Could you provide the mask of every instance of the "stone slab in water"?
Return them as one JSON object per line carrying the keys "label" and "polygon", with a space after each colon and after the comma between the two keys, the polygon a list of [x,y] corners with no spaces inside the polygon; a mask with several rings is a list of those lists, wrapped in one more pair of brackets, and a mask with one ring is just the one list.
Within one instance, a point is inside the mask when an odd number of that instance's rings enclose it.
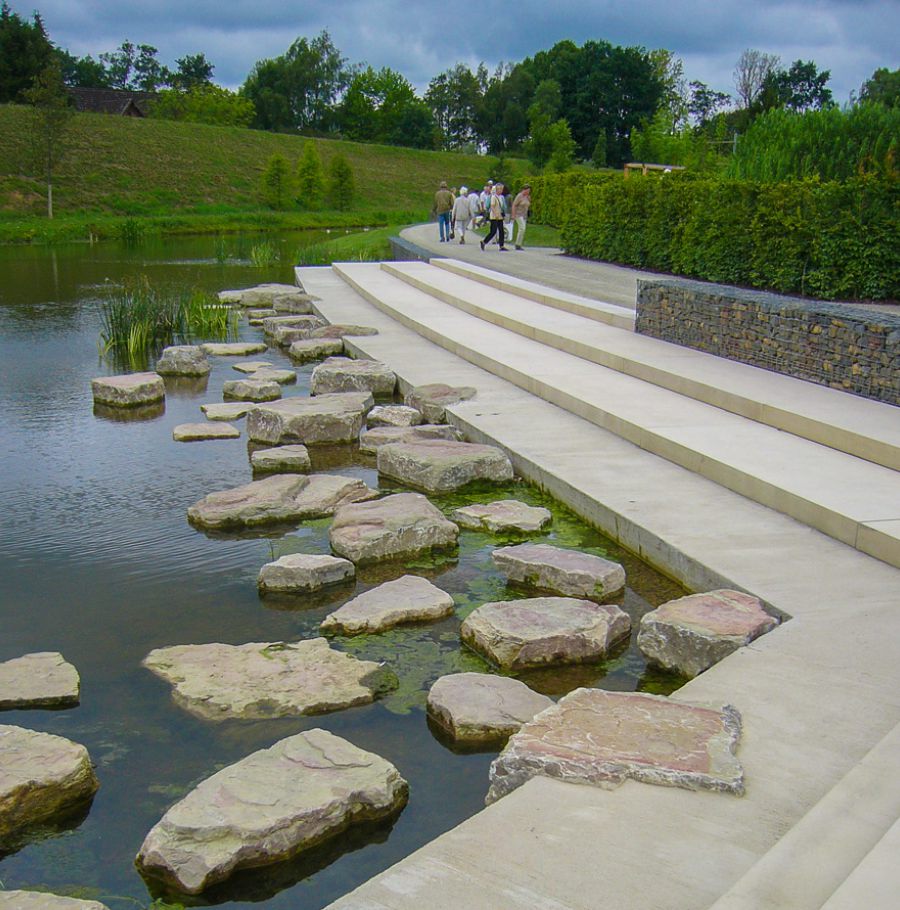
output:
{"label": "stone slab in water", "polygon": [[377,465],[379,473],[405,484],[430,492],[451,492],[474,481],[504,483],[513,479],[513,470],[510,460],[502,450],[492,446],[445,440],[423,440],[416,442],[391,444],[379,447],[377,454]]}
{"label": "stone slab in water", "polygon": [[423,415],[425,422],[438,424],[446,422],[445,408],[459,402],[472,399],[476,394],[476,390],[471,387],[455,387],[439,383],[434,383],[415,387],[409,390],[405,397],[405,404],[419,410]]}
{"label": "stone slab in water", "polygon": [[219,403],[205,404],[201,405],[201,410],[210,421],[228,421],[240,419],[247,415],[255,406],[254,404],[241,402],[228,402],[224,403]]}
{"label": "stone slab in water", "polygon": [[614,645],[628,636],[631,626],[630,616],[616,606],[568,597],[539,597],[518,600],[485,603],[472,612],[462,623],[460,633],[463,642],[502,668],[512,670],[568,664],[577,664],[602,660]]}
{"label": "stone slab in water", "polygon": [[189,508],[187,514],[191,523],[202,528],[222,530],[296,521],[327,516],[344,504],[371,498],[377,494],[358,479],[336,475],[318,474],[307,476],[299,474],[281,474],[259,480],[228,490],[211,493]]}
{"label": "stone slab in water", "polygon": [[275,336],[279,329],[284,328],[301,329],[304,334],[300,337],[306,337],[312,330],[325,325],[324,321],[315,315],[274,315],[263,320],[263,330],[266,335]]}
{"label": "stone slab in water", "polygon": [[315,328],[310,335],[311,338],[342,338],[346,336],[373,336],[378,334],[378,330],[374,327],[352,324],[332,324]]}
{"label": "stone slab in water", "polygon": [[399,493],[371,502],[359,502],[337,509],[329,533],[332,550],[356,563],[362,563],[402,557],[437,549],[444,549],[456,546],[458,527],[451,522],[423,495],[414,493]]}
{"label": "stone slab in water", "polygon": [[42,891],[6,890],[0,890],[0,910],[109,910],[108,906],[96,901],[79,899],[61,896]]}
{"label": "stone slab in water", "polygon": [[629,779],[669,786],[743,794],[743,770],[735,755],[741,729],[740,714],[731,706],[707,706],[673,701],[663,696],[581,688],[570,693],[515,734],[490,768],[491,787],[485,802],[493,802],[538,775],[570,782],[612,788]]}
{"label": "stone slab in water", "polygon": [[256,642],[237,646],[219,643],[171,646],[150,651],[142,665],[172,685],[174,701],[190,713],[208,720],[253,719],[319,714],[368,703],[397,685],[396,677],[380,663],[362,660],[331,648],[324,637],[297,642]]}
{"label": "stone slab in water", "polygon": [[211,367],[205,352],[199,346],[193,345],[166,346],[156,364],[156,372],[161,375],[182,376],[204,376],[210,373]]}
{"label": "stone slab in water", "polygon": [[778,621],[766,612],[759,599],[743,592],[725,589],[719,589],[669,601],[642,617],[637,643],[639,648],[651,662],[691,678],[696,676],[729,654],[775,627]]}
{"label": "stone slab in water", "polygon": [[90,799],[99,787],[86,747],[62,737],[9,725],[0,725],[0,839],[36,824],[50,821]]}
{"label": "stone slab in water", "polygon": [[232,369],[245,374],[251,374],[261,369],[273,366],[272,362],[268,361],[254,360],[256,361],[241,361],[232,365]]}
{"label": "stone slab in water", "polygon": [[207,355],[222,356],[247,356],[256,353],[261,353],[267,350],[268,346],[262,342],[234,342],[230,343],[206,343],[200,346]]}
{"label": "stone slab in water", "polygon": [[220,302],[238,305],[242,307],[272,307],[275,299],[282,297],[305,297],[301,289],[293,285],[273,283],[267,283],[243,289],[225,290],[218,293]]}
{"label": "stone slab in water", "polygon": [[525,543],[517,546],[495,549],[492,554],[492,559],[509,580],[533,587],[575,597],[586,597],[601,600],[613,597],[623,589],[625,584],[625,572],[621,565],[598,556],[544,544]]}
{"label": "stone slab in water", "polygon": [[297,593],[306,593],[318,590],[324,587],[345,582],[355,577],[355,567],[349,560],[322,554],[289,554],[263,566],[258,577],[258,587],[262,592]]}
{"label": "stone slab in water", "polygon": [[311,394],[316,395],[340,392],[369,391],[376,398],[392,397],[396,384],[396,375],[384,364],[378,361],[343,357],[330,357],[314,368],[310,380]]}
{"label": "stone slab in water", "polygon": [[95,378],[91,380],[93,399],[95,403],[111,407],[132,408],[155,403],[165,399],[165,385],[161,376],[154,372],[145,372]]}
{"label": "stone slab in water", "polygon": [[249,378],[259,381],[271,381],[282,385],[295,383],[297,380],[297,374],[294,370],[286,369],[280,369],[265,367],[251,374]]}
{"label": "stone slab in water", "polygon": [[426,440],[437,440],[460,441],[461,435],[458,429],[448,424],[422,424],[408,427],[398,426],[383,426],[373,427],[360,434],[360,450],[375,455],[381,446],[395,443],[416,442]]}
{"label": "stone slab in water", "polygon": [[80,694],[80,679],[76,668],[65,660],[59,652],[35,652],[0,663],[0,709],[62,708],[78,705]]}
{"label": "stone slab in water", "polygon": [[308,473],[311,469],[311,461],[307,447],[301,444],[293,444],[255,451],[250,455],[251,465],[254,473]]}
{"label": "stone slab in water", "polygon": [[277,313],[296,314],[310,314],[314,311],[312,305],[314,300],[319,299],[300,291],[299,293],[285,294],[277,296],[273,298],[273,308]]}
{"label": "stone slab in water", "polygon": [[487,743],[505,740],[542,711],[554,705],[553,699],[534,691],[520,681],[512,678],[472,672],[443,676],[434,683],[427,697],[427,711],[432,720],[454,741],[462,743]]}
{"label": "stone slab in water", "polygon": [[257,402],[266,402],[280,399],[282,395],[281,388],[277,382],[250,378],[232,380],[226,380],[223,385],[223,398]]}
{"label": "stone slab in water", "polygon": [[204,423],[191,423],[177,425],[173,430],[173,440],[181,442],[187,442],[220,439],[232,439],[239,438],[241,434],[239,429],[227,423],[217,422],[208,422]]}
{"label": "stone slab in water", "polygon": [[518,500],[502,500],[484,504],[474,504],[456,509],[450,517],[460,526],[468,529],[483,530],[496,533],[512,532],[519,533],[536,533],[552,521],[552,513],[544,508],[530,506]]}
{"label": "stone slab in water", "polygon": [[339,338],[334,339],[330,338],[308,338],[295,341],[289,346],[288,353],[292,360],[301,363],[310,362],[342,354],[344,350],[343,340]]}
{"label": "stone slab in water", "polygon": [[326,731],[314,729],[286,738],[214,774],[171,808],[148,834],[135,861],[143,874],[161,880],[182,891],[196,895],[241,868],[265,866],[288,859],[359,822],[392,817],[407,803],[408,785],[392,764]]}
{"label": "stone slab in water", "polygon": [[377,427],[408,427],[423,424],[423,416],[417,409],[402,405],[379,405],[372,409],[367,416],[367,424],[368,428]]}
{"label": "stone slab in water", "polygon": [[265,308],[253,308],[246,310],[245,315],[253,325],[255,320],[260,325],[263,319],[277,315],[277,311],[271,307]]}
{"label": "stone slab in water", "polygon": [[351,635],[379,632],[403,623],[435,621],[453,613],[454,603],[452,596],[424,578],[412,575],[405,575],[400,578],[380,585],[357,596],[326,617],[319,628],[324,632],[337,632]]}
{"label": "stone slab in water", "polygon": [[373,402],[372,394],[355,392],[316,396],[311,398],[293,397],[274,403],[260,406],[248,417],[247,430],[249,438],[254,441],[272,444],[295,443],[312,444],[349,443],[357,441],[365,414],[372,408]]}

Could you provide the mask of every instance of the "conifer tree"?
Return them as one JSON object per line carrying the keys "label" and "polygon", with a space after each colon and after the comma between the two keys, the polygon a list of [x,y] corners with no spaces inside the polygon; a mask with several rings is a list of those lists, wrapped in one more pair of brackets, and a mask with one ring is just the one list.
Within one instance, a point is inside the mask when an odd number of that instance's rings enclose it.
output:
{"label": "conifer tree", "polygon": [[355,184],[353,172],[349,164],[343,155],[337,154],[332,159],[329,166],[328,187],[328,198],[332,207],[340,211],[344,211],[350,208],[355,192]]}
{"label": "conifer tree", "polygon": [[291,177],[291,170],[287,160],[283,155],[276,153],[271,156],[262,175],[260,186],[263,202],[269,207],[275,209],[284,209],[288,207],[294,195],[293,181]]}
{"label": "conifer tree", "polygon": [[303,152],[297,167],[297,178],[298,200],[304,208],[314,210],[321,207],[325,192],[325,182],[324,173],[321,161],[316,145],[311,141],[307,141],[304,146]]}

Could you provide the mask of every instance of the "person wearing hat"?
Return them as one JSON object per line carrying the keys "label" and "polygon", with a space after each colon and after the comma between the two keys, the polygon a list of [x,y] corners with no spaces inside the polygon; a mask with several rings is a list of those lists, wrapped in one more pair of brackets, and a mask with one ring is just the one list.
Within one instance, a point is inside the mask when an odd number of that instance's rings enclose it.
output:
{"label": "person wearing hat", "polygon": [[467,187],[463,186],[459,190],[459,195],[454,204],[453,211],[453,220],[455,225],[455,229],[460,235],[459,244],[465,244],[465,233],[471,216],[470,209],[469,200],[467,196],[468,191]]}
{"label": "person wearing hat", "polygon": [[454,199],[447,186],[446,181],[441,181],[439,190],[435,193],[434,200],[434,211],[437,217],[439,228],[439,236],[440,242],[447,242],[450,238],[450,225],[451,213],[454,203]]}
{"label": "person wearing hat", "polygon": [[515,249],[520,251],[524,249],[524,239],[527,223],[528,214],[531,202],[530,195],[531,188],[529,184],[525,184],[517,195],[513,201],[511,209],[512,218],[514,226],[511,232],[515,234],[514,241]]}

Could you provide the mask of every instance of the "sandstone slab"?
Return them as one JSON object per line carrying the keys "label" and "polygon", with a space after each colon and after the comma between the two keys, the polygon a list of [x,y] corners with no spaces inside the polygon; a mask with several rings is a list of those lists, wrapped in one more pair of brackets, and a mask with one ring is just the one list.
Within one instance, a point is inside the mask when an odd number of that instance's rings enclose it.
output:
{"label": "sandstone slab", "polygon": [[167,346],[162,352],[156,364],[156,372],[161,375],[182,376],[205,376],[210,372],[211,367],[206,355],[200,346],[190,345]]}
{"label": "sandstone slab", "polygon": [[265,367],[251,374],[249,378],[259,381],[269,381],[278,383],[280,385],[291,384],[297,382],[297,374],[294,370],[286,369],[280,369]]}
{"label": "sandstone slab", "polygon": [[173,440],[180,442],[187,442],[220,439],[232,439],[239,438],[241,434],[239,429],[227,423],[219,422],[208,422],[204,423],[191,423],[177,425],[173,430]]}
{"label": "sandstone slab", "polygon": [[201,405],[201,410],[210,421],[228,421],[240,419],[252,410],[255,405],[251,403],[237,402],[228,402],[224,403],[219,403],[205,404]]}
{"label": "sandstone slab", "polygon": [[272,307],[267,307],[265,308],[251,308],[246,310],[245,314],[251,325],[256,324],[262,324],[263,319],[277,315],[277,311]]}
{"label": "sandstone slab", "polygon": [[188,712],[207,720],[252,719],[319,714],[368,703],[397,685],[396,677],[381,664],[362,660],[331,648],[324,637],[292,643],[285,642],[251,643],[237,646],[217,643],[197,645],[184,645],[155,649],[141,663],[173,686],[173,699]]}
{"label": "sandstone slab", "polygon": [[212,775],[169,810],[143,841],[136,862],[141,872],[191,894],[199,893],[242,868],[264,866],[288,859],[357,823],[390,817],[404,807],[409,787],[392,764],[326,731],[314,729],[286,738]]}
{"label": "sandstone slab", "polygon": [[396,384],[396,375],[384,364],[378,361],[343,357],[330,357],[314,368],[310,381],[311,394],[315,395],[339,392],[351,392],[368,391],[376,398],[385,398],[393,395]]}
{"label": "sandstone slab", "polygon": [[253,452],[250,457],[253,473],[308,473],[311,469],[311,461],[307,447],[300,444],[294,444],[270,448]]}
{"label": "sandstone slab", "polygon": [[390,444],[379,447],[377,454],[377,466],[380,474],[428,492],[451,492],[474,481],[507,482],[513,478],[513,470],[510,460],[502,450],[491,446],[447,440],[424,440],[415,442]]}
{"label": "sandstone slab", "polygon": [[220,302],[237,305],[243,307],[272,307],[276,298],[293,297],[297,298],[306,296],[301,289],[294,285],[274,283],[268,283],[247,288],[221,291],[218,295]]}
{"label": "sandstone slab", "polygon": [[377,632],[405,623],[434,621],[452,614],[454,607],[453,597],[422,577],[411,575],[405,575],[400,578],[380,585],[357,596],[326,617],[319,627],[324,632],[337,632],[352,635]]}
{"label": "sandstone slab", "polygon": [[258,575],[258,587],[263,592],[296,593],[307,593],[352,579],[355,575],[355,567],[351,561],[323,554],[289,554],[263,566]]}
{"label": "sandstone slab", "polygon": [[735,650],[775,627],[778,621],[766,612],[758,598],[739,591],[720,589],[669,601],[642,617],[637,642],[639,648],[651,662],[691,678],[696,676]]}
{"label": "sandstone slab", "polygon": [[495,549],[492,554],[492,559],[509,580],[533,587],[575,597],[585,597],[601,600],[613,597],[625,587],[625,573],[623,567],[619,564],[594,555],[544,544],[525,543],[521,545]]}
{"label": "sandstone slab", "polygon": [[329,338],[333,339],[340,338],[347,336],[373,336],[378,334],[378,330],[374,327],[351,324],[330,324],[315,328],[309,337],[322,339]]}
{"label": "sandstone slab", "polygon": [[293,397],[276,403],[263,405],[254,410],[248,418],[247,429],[250,440],[272,444],[294,443],[313,444],[347,443],[355,442],[358,438],[364,417],[373,404],[372,396],[368,393],[355,392],[316,396],[311,398]]}
{"label": "sandstone slab", "polygon": [[577,689],[535,718],[514,735],[490,768],[491,787],[485,802],[494,802],[538,774],[570,782],[613,788],[628,779],[689,789],[704,789],[742,795],[744,786],[742,768],[735,755],[741,728],[740,714],[731,706],[707,706],[672,701],[666,697],[639,693],[608,692],[600,689]]}
{"label": "sandstone slab", "polygon": [[79,899],[57,895],[41,891],[9,890],[0,890],[0,910],[109,910],[108,906],[96,901]]}
{"label": "sandstone slab", "polygon": [[313,303],[317,298],[306,294],[301,291],[299,293],[283,294],[273,298],[273,308],[277,313],[296,314],[311,314],[313,311]]}
{"label": "sandstone slab", "polygon": [[535,692],[519,680],[490,674],[472,673],[460,673],[441,677],[433,685],[427,697],[427,711],[430,718],[456,742],[476,744],[502,741],[518,731],[524,723],[530,721],[539,713],[555,703],[550,698]]}
{"label": "sandstone slab", "polygon": [[408,391],[405,397],[405,404],[420,410],[426,423],[442,423],[446,422],[445,408],[459,402],[472,399],[476,394],[476,390],[471,387],[455,387],[444,384],[434,383],[415,387]]}
{"label": "sandstone slab", "polygon": [[99,787],[86,747],[61,737],[9,725],[0,725],[0,839],[32,825],[48,821],[90,799]]}
{"label": "sandstone slab", "polygon": [[312,330],[324,326],[325,322],[317,316],[311,315],[282,315],[266,317],[262,324],[264,333],[269,336],[275,336],[279,329],[288,328],[302,330],[302,334],[297,337],[307,337]]}
{"label": "sandstone slab", "polygon": [[271,361],[254,360],[252,361],[241,361],[232,365],[232,369],[245,374],[252,374],[261,369],[273,366]]}
{"label": "sandstone slab", "polygon": [[360,437],[360,450],[375,455],[381,446],[396,443],[416,442],[426,440],[437,440],[460,441],[461,435],[458,429],[448,424],[422,424],[408,427],[398,426],[383,426],[373,427],[363,432]]}
{"label": "sandstone slab", "polygon": [[461,624],[460,635],[465,644],[504,669],[519,670],[527,668],[591,662],[603,659],[615,644],[628,636],[632,625],[628,614],[617,607],[569,597],[540,597],[518,600],[486,603],[474,610]]}
{"label": "sandstone slab", "polygon": [[165,385],[161,376],[154,372],[137,373],[93,378],[91,382],[93,399],[96,404],[119,408],[132,408],[155,403],[165,399]]}
{"label": "sandstone slab", "polygon": [[280,399],[282,395],[281,388],[277,382],[250,378],[232,380],[226,380],[223,385],[223,398],[256,402],[266,402]]}
{"label": "sandstone slab", "polygon": [[37,652],[0,663],[0,709],[60,708],[78,705],[80,696],[80,678],[76,669],[57,652]]}
{"label": "sandstone slab", "polygon": [[194,525],[203,528],[222,530],[294,521],[331,515],[342,505],[370,498],[377,494],[360,480],[336,475],[318,474],[308,476],[297,474],[281,474],[259,480],[228,490],[211,493],[187,510],[188,520]]}
{"label": "sandstone slab", "polygon": [[402,405],[379,405],[372,409],[367,416],[367,427],[408,427],[423,424],[423,416],[417,409]]}
{"label": "sandstone slab", "polygon": [[529,506],[525,503],[515,500],[500,500],[485,504],[475,504],[454,510],[451,517],[460,526],[468,529],[481,530],[497,533],[537,533],[553,520],[551,512],[545,508]]}
{"label": "sandstone slab", "polygon": [[344,344],[341,338],[334,339],[330,338],[307,338],[294,341],[287,350],[289,355],[295,362],[304,363],[320,360],[332,356],[341,355],[344,351]]}
{"label": "sandstone slab", "polygon": [[205,354],[216,356],[246,356],[266,351],[268,347],[264,342],[256,342],[244,341],[242,342],[220,343],[204,343],[201,347]]}
{"label": "sandstone slab", "polygon": [[443,549],[455,546],[459,529],[420,493],[398,493],[375,501],[354,503],[337,510],[329,534],[331,545],[335,552],[357,563],[362,563],[407,556],[435,549]]}

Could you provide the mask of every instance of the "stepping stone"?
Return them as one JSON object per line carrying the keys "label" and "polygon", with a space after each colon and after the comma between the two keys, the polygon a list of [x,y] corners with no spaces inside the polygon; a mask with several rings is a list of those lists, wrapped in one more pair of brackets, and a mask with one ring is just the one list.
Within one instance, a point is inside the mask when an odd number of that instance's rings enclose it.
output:
{"label": "stepping stone", "polygon": [[169,810],[147,836],[135,861],[141,873],[190,894],[197,894],[242,868],[256,868],[286,860],[359,822],[392,817],[407,803],[408,785],[391,763],[326,731],[314,729],[286,738],[212,775]]}
{"label": "stepping stone", "polygon": [[427,714],[455,742],[475,744],[506,740],[537,714],[554,704],[553,700],[532,690],[522,682],[512,678],[471,672],[443,676],[436,681],[429,692],[427,700]]}
{"label": "stepping stone", "polygon": [[273,366],[272,362],[266,361],[241,361],[232,365],[232,369],[245,374],[252,374],[264,368]]}
{"label": "stepping stone", "polygon": [[156,372],[161,375],[184,376],[205,376],[212,370],[206,355],[200,346],[187,345],[165,347],[156,365]]}
{"label": "stepping stone", "polygon": [[325,322],[317,316],[311,315],[273,315],[263,320],[263,332],[269,336],[274,336],[279,329],[284,328],[299,329],[305,331],[304,338],[311,330],[324,326]]}
{"label": "stepping stone", "polygon": [[426,423],[439,424],[446,422],[445,407],[474,398],[477,391],[471,387],[454,387],[444,384],[436,383],[414,387],[405,395],[405,404],[415,408],[421,412]]}
{"label": "stepping stone", "polygon": [[161,376],[154,372],[139,373],[93,378],[91,384],[94,403],[119,408],[130,408],[150,404],[164,400],[165,396],[165,385]]}
{"label": "stepping stone", "polygon": [[373,400],[371,394],[355,392],[316,396],[311,398],[295,397],[258,407],[248,417],[247,432],[252,441],[273,444],[294,443],[313,444],[349,443],[357,441],[365,415],[372,406]]}
{"label": "stepping stone", "polygon": [[703,789],[743,795],[743,769],[734,755],[741,730],[740,714],[730,705],[714,706],[675,702],[663,696],[580,688],[570,693],[515,734],[490,768],[491,786],[485,803],[490,804],[538,775],[575,783],[614,788],[627,779],[694,790]]}
{"label": "stepping stone", "polygon": [[314,311],[312,305],[314,300],[319,299],[306,294],[301,291],[299,293],[279,295],[273,298],[273,307],[277,313],[296,314],[310,314]]}
{"label": "stepping stone", "polygon": [[250,412],[256,405],[238,402],[223,403],[205,404],[201,405],[201,410],[210,421],[228,421],[240,419]]}
{"label": "stepping stone", "polygon": [[538,532],[553,520],[551,512],[544,508],[531,506],[516,500],[501,500],[486,504],[475,504],[454,510],[451,517],[460,526],[468,529],[481,530],[497,533],[511,532],[526,533]]}
{"label": "stepping stone", "polygon": [[231,343],[206,343],[201,345],[201,349],[208,355],[221,356],[246,356],[266,351],[268,347],[264,342],[233,342]]}
{"label": "stepping stone", "polygon": [[392,397],[396,384],[396,375],[384,364],[378,361],[343,357],[330,357],[313,369],[310,381],[310,390],[312,395],[316,395],[340,392],[369,391],[376,398]]}
{"label": "stepping stone", "polygon": [[643,616],[637,640],[638,647],[651,662],[692,679],[729,654],[775,627],[779,621],[766,612],[759,598],[738,591],[720,589],[672,600]]}
{"label": "stepping stone", "polygon": [[350,324],[332,324],[319,327],[313,330],[310,337],[320,339],[329,338],[333,339],[340,338],[347,336],[373,336],[378,334],[378,330],[373,327]]}
{"label": "stepping stone", "polygon": [[422,414],[417,409],[402,405],[379,405],[372,409],[367,416],[367,427],[409,427],[422,424],[423,420]]}
{"label": "stepping stone", "polygon": [[80,679],[77,670],[57,652],[37,652],[0,663],[0,709],[62,708],[78,705],[80,696]]}
{"label": "stepping stone", "polygon": [[7,890],[0,890],[0,910],[110,910],[107,906],[97,901],[85,900],[61,896],[41,891]]}
{"label": "stepping stone", "polygon": [[297,373],[289,369],[278,369],[265,367],[251,374],[249,378],[259,381],[270,381],[275,382],[281,385],[295,383],[297,380]]}
{"label": "stepping stone", "polygon": [[245,313],[251,325],[255,323],[262,324],[263,319],[275,316],[278,312],[273,308],[258,308],[254,309],[248,309]]}
{"label": "stepping stone", "polygon": [[381,446],[389,444],[435,440],[460,441],[461,435],[458,429],[446,424],[441,425],[422,424],[414,426],[386,426],[374,427],[363,432],[360,438],[360,451],[376,455]]}
{"label": "stepping stone", "polygon": [[281,388],[278,382],[247,378],[246,379],[230,380],[225,381],[223,385],[223,397],[227,399],[233,399],[245,401],[264,402],[280,399],[282,395]]}
{"label": "stepping stone", "polygon": [[272,307],[276,298],[292,297],[297,298],[306,296],[301,289],[294,285],[270,283],[243,289],[219,291],[218,297],[221,303],[234,304],[243,307]]}
{"label": "stepping stone", "polygon": [[350,504],[337,510],[329,532],[332,550],[356,563],[362,563],[409,556],[435,549],[445,549],[456,545],[459,529],[420,493],[399,493],[375,501]]}
{"label": "stepping stone", "polygon": [[343,339],[319,339],[307,338],[294,341],[288,349],[288,355],[296,362],[303,363],[321,360],[328,357],[342,354],[344,350]]}
{"label": "stepping stone", "polygon": [[598,556],[542,544],[525,543],[517,546],[495,549],[492,554],[493,561],[509,580],[528,586],[576,597],[586,597],[601,600],[613,597],[623,589],[625,584],[625,572],[621,565]]}
{"label": "stepping stone", "polygon": [[250,457],[253,473],[308,473],[311,469],[311,461],[307,447],[299,444],[276,447],[253,452]]}
{"label": "stepping stone", "polygon": [[313,328],[321,325],[321,321],[314,317],[298,317],[300,318],[315,319],[308,326],[302,326],[284,325],[277,327],[271,335],[273,341],[281,347],[288,347],[292,344],[297,341],[308,339]]}
{"label": "stepping stone", "polygon": [[397,686],[397,677],[381,664],[362,660],[332,648],[324,637],[292,643],[285,642],[251,643],[237,646],[220,643],[172,646],[152,650],[141,664],[173,686],[173,699],[178,705],[196,716],[209,720],[255,719],[319,714],[369,703]]}
{"label": "stepping stone", "polygon": [[319,474],[308,476],[297,474],[281,474],[259,480],[228,490],[211,493],[188,509],[187,516],[190,523],[201,528],[221,530],[297,521],[331,515],[341,505],[373,497],[378,494],[360,480],[337,475]]}
{"label": "stepping stone", "polygon": [[307,593],[354,578],[355,570],[353,563],[347,560],[327,555],[290,554],[264,565],[259,572],[258,587],[262,593]]}
{"label": "stepping stone", "polygon": [[454,610],[454,602],[452,596],[419,576],[405,575],[400,578],[380,585],[357,596],[326,617],[319,627],[322,632],[337,632],[350,635],[378,632],[403,623],[435,621],[452,614]]}
{"label": "stepping stone", "polygon": [[567,664],[578,664],[602,660],[614,645],[629,635],[631,624],[629,616],[615,605],[598,604],[592,601],[566,597],[539,597],[519,600],[486,603],[471,612],[461,625],[460,634],[464,643],[502,668],[513,670]]}
{"label": "stepping stone", "polygon": [[99,787],[86,747],[64,738],[9,725],[0,725],[0,840],[32,825],[49,821],[88,801]]}
{"label": "stepping stone", "polygon": [[377,466],[379,473],[405,484],[430,492],[451,492],[474,481],[502,483],[513,479],[513,470],[510,460],[502,450],[491,446],[444,440],[424,440],[410,443],[397,443],[379,447],[377,454]]}
{"label": "stepping stone", "polygon": [[232,439],[239,438],[241,434],[239,429],[227,423],[218,422],[214,423],[207,422],[205,423],[192,423],[177,425],[173,430],[173,440],[180,442],[187,442],[220,439]]}

